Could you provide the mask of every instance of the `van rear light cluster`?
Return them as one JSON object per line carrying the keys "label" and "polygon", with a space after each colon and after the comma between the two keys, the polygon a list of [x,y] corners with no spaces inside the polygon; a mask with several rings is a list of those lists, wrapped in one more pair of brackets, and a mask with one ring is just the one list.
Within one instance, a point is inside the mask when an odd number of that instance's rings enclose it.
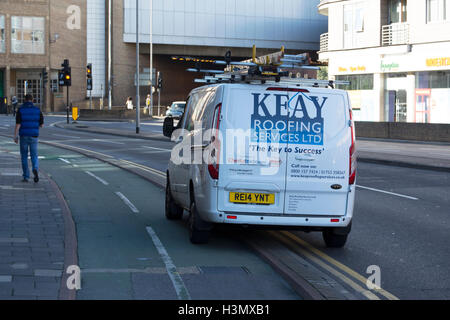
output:
{"label": "van rear light cluster", "polygon": [[351,130],[351,141],[349,167],[349,185],[351,185],[355,184],[356,178],[357,157],[356,154],[355,133],[352,110],[350,108],[350,116],[351,126],[350,124]]}
{"label": "van rear light cluster", "polygon": [[213,135],[210,142],[214,145],[211,151],[210,163],[208,165],[208,171],[212,179],[218,180],[219,176],[220,146],[221,148],[219,137],[220,121],[222,104],[218,104],[215,109],[213,119],[212,125],[211,127],[214,131]]}

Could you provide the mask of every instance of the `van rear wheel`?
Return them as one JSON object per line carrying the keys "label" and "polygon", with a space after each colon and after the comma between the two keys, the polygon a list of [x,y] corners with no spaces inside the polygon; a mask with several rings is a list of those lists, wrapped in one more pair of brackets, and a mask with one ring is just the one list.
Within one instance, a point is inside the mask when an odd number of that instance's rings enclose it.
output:
{"label": "van rear wheel", "polygon": [[349,235],[336,235],[329,231],[323,231],[323,238],[327,247],[334,248],[343,248],[346,243],[348,236]]}
{"label": "van rear wheel", "polygon": [[168,220],[178,220],[182,219],[183,213],[183,208],[177,205],[172,196],[169,177],[168,179],[167,177],[166,189],[165,204],[165,215]]}
{"label": "van rear wheel", "polygon": [[203,224],[203,222],[199,216],[198,213],[195,203],[196,202],[192,202],[190,210],[189,221],[189,236],[191,243],[196,244],[204,244],[208,242],[210,235],[210,230],[204,229],[200,229],[199,226]]}

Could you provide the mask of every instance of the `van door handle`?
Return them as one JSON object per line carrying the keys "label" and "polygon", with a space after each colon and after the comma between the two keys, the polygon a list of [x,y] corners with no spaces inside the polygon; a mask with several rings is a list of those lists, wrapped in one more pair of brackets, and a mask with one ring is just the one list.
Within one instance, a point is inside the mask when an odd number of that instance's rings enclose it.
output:
{"label": "van door handle", "polygon": [[200,149],[204,150],[205,149],[209,146],[207,145],[193,145],[192,147],[191,145],[191,150]]}

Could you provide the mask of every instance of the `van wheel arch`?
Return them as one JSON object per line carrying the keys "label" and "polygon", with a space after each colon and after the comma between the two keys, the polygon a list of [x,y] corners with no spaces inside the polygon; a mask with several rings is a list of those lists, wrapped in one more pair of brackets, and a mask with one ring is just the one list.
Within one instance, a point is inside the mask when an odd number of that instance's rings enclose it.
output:
{"label": "van wheel arch", "polygon": [[178,205],[173,198],[170,185],[170,181],[168,171],[167,174],[166,182],[165,207],[165,215],[168,220],[181,220],[183,216],[183,208]]}
{"label": "van wheel arch", "polygon": [[190,181],[189,188],[190,203],[189,222],[189,234],[191,242],[195,244],[207,243],[209,239],[210,233],[213,227],[213,224],[203,220],[200,216],[196,203],[193,183],[194,182]]}

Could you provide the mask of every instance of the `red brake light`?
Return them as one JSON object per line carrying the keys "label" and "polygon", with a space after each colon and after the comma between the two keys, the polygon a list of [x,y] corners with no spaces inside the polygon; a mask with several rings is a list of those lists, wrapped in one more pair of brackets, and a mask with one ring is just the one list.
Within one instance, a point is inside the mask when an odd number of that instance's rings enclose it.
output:
{"label": "red brake light", "polygon": [[218,138],[219,133],[220,123],[221,110],[222,104],[218,104],[215,109],[213,119],[212,125],[211,129],[215,129],[214,135],[215,139],[211,142],[215,145],[211,152],[211,160],[215,159],[215,164],[214,161],[209,161],[211,162],[208,166],[208,170],[210,175],[213,180],[218,180],[219,176],[219,172],[220,150],[220,141]]}

